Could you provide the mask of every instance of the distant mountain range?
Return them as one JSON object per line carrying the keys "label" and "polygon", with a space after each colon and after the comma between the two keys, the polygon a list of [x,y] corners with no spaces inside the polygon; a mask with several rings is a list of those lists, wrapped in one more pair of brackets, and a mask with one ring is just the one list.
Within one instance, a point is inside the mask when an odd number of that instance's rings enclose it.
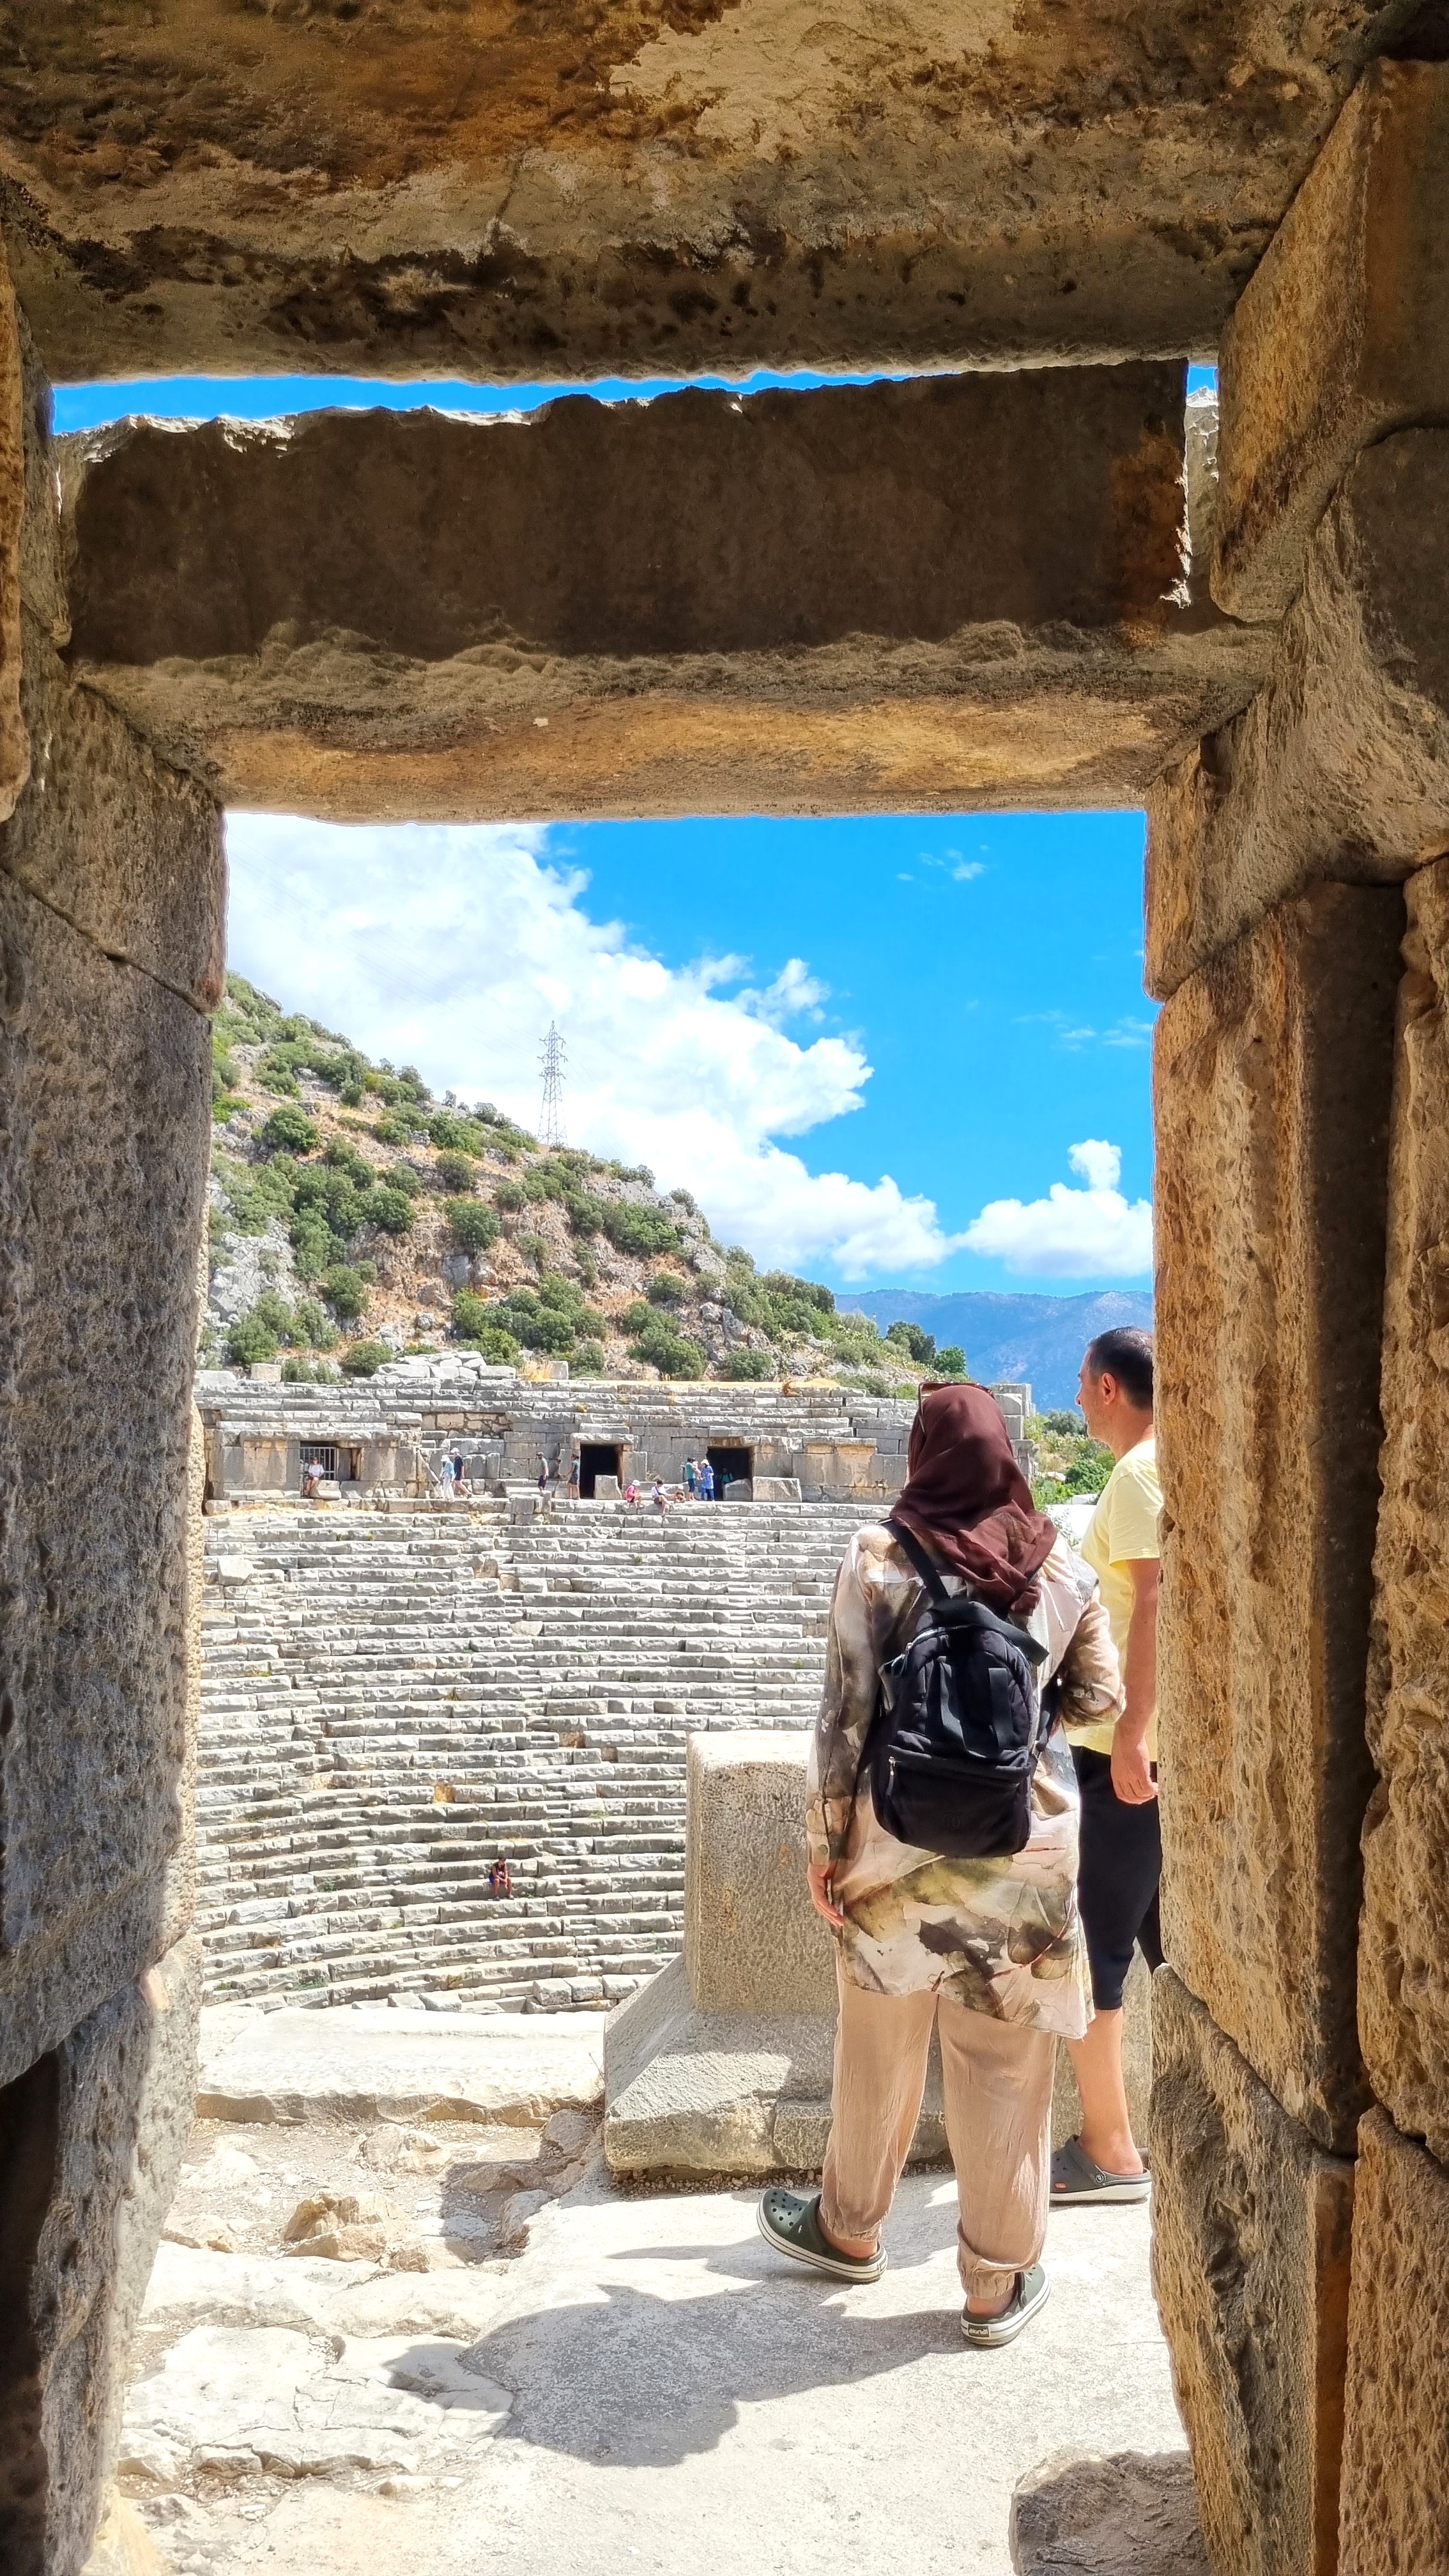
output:
{"label": "distant mountain range", "polygon": [[1066,1297],[984,1292],[944,1294],[886,1289],[839,1300],[871,1318],[883,1332],[898,1318],[934,1334],[938,1346],[960,1345],[972,1376],[981,1381],[1022,1380],[1031,1383],[1039,1410],[1067,1408],[1074,1404],[1082,1354],[1091,1339],[1114,1325],[1153,1326],[1153,1302],[1149,1293],[1109,1290]]}

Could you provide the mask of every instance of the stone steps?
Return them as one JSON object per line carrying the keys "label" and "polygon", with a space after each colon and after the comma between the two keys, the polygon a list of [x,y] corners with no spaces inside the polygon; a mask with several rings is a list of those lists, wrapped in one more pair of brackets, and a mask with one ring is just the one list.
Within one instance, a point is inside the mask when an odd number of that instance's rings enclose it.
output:
{"label": "stone steps", "polygon": [[[830,1594],[839,1557],[869,1505],[726,1506],[673,1512],[665,1522],[616,1507],[557,1507],[523,1519],[491,1499],[455,1517],[279,1508],[208,1519],[198,1820],[200,1904],[213,1996],[324,1995],[341,2001],[446,1986],[468,1999],[559,2008],[622,1997],[677,1950],[683,1917],[684,1744],[695,1728],[811,1724],[818,1702]],[[515,1894],[491,1896],[486,1874],[499,1856],[509,1859]]]}

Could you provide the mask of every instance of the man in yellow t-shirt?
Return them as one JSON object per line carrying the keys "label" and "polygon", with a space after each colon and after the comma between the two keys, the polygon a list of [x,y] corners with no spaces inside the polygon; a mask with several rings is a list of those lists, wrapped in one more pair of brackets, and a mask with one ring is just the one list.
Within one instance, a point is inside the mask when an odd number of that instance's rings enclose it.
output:
{"label": "man in yellow t-shirt", "polygon": [[1053,2156],[1052,2202],[1141,2201],[1149,2191],[1147,2170],[1131,2129],[1122,2064],[1123,1986],[1137,1945],[1153,1969],[1162,1963],[1158,1900],[1161,1846],[1156,1777],[1156,1634],[1161,1496],[1154,1440],[1152,1335],[1129,1326],[1105,1332],[1087,1349],[1077,1399],[1089,1431],[1111,1449],[1115,1459],[1080,1550],[1097,1578],[1124,1677],[1124,1704],[1116,1720],[1071,1730],[1081,1801],[1078,1897],[1092,1977],[1096,2015],[1084,2041],[1071,2044],[1083,2112],[1081,2132]]}

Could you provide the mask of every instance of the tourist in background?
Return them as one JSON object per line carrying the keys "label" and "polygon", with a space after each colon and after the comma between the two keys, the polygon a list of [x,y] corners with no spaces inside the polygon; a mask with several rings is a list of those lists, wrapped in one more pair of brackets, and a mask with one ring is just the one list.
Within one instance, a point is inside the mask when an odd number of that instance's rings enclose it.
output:
{"label": "tourist in background", "polygon": [[1077,1401],[1091,1434],[1111,1449],[1115,1462],[1082,1542],[1082,1554],[1097,1577],[1124,1677],[1125,1697],[1120,1714],[1069,1727],[1082,1799],[1080,1901],[1091,1971],[1096,2018],[1071,2051],[1082,2103],[1082,2129],[1053,2158],[1052,2203],[1140,2202],[1150,2189],[1146,2165],[1132,2131],[1123,2067],[1123,1993],[1135,1946],[1154,1970],[1162,1961],[1159,1909],[1161,1842],[1156,1770],[1156,1649],[1161,1491],[1156,1467],[1152,1335],[1137,1327],[1122,1327],[1099,1336],[1088,1349],[1082,1368]]}
{"label": "tourist in background", "polygon": [[577,1502],[580,1496],[581,1465],[579,1457],[576,1453],[571,1460],[568,1482],[568,1497],[571,1502]]}
{"label": "tourist in background", "polygon": [[693,1457],[685,1461],[685,1481],[686,1493],[690,1499],[697,1499],[699,1494],[699,1472],[697,1463]]}
{"label": "tourist in background", "polygon": [[[1080,2039],[1091,2015],[1087,1965],[1076,1903],[1078,1795],[1071,1753],[1059,1725],[1048,1734],[1032,1779],[1029,1841],[1015,1856],[950,1860],[897,1841],[876,1817],[863,1762],[885,1665],[914,1635],[926,1590],[906,1548],[887,1526],[873,1525],[852,1538],[836,1579],[823,1698],[810,1761],[807,1824],[810,1898],[836,1935],[839,2002],[831,2131],[820,2193],[765,2192],[760,2231],[783,2252],[841,2279],[875,2280],[885,2265],[879,2236],[918,2123],[933,2024],[939,2021],[946,2127],[959,2190],[958,2264],[967,2300],[961,2326],[969,2343],[993,2346],[1011,2341],[1048,2295],[1041,2257],[1048,2209],[1051,2100],[1056,2038]],[[1051,1520],[1034,1509],[999,1407],[981,1386],[926,1382],[911,1432],[908,1479],[892,1515],[932,1559],[948,1594],[963,1589],[1043,1647],[1041,1682],[1059,1680],[1059,1714],[1077,1721],[1109,1716],[1119,1703],[1119,1671],[1104,1610]]]}
{"label": "tourist in background", "polygon": [[699,1466],[700,1495],[703,1500],[707,1502],[715,1498],[715,1479],[712,1465],[707,1456]]}

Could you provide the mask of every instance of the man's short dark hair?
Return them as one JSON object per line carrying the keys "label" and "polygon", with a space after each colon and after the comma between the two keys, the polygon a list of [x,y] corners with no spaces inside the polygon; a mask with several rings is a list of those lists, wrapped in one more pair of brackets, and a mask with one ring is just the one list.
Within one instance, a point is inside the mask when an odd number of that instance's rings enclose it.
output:
{"label": "man's short dark hair", "polygon": [[1154,1335],[1142,1327],[1122,1326],[1109,1329],[1092,1341],[1086,1354],[1087,1366],[1094,1380],[1110,1373],[1121,1385],[1130,1403],[1138,1410],[1152,1411],[1154,1399]]}

